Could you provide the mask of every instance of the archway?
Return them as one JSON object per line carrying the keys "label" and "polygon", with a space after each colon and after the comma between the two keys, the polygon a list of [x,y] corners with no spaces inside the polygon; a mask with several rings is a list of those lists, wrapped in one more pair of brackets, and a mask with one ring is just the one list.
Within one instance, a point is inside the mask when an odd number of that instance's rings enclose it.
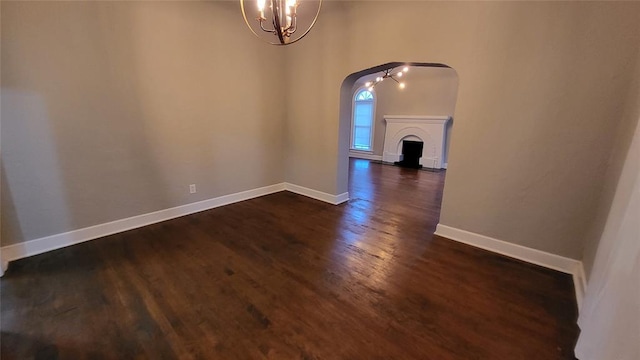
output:
{"label": "archway", "polygon": [[[351,148],[350,144],[351,140],[351,130],[353,107],[353,99],[354,93],[362,84],[357,83],[363,79],[392,68],[407,66],[411,68],[443,68],[452,70],[456,79],[453,108],[457,99],[458,85],[458,76],[454,69],[445,64],[437,63],[407,62],[390,62],[356,72],[349,75],[345,78],[341,86],[340,97],[339,130],[339,138],[337,182],[339,193],[347,192],[349,187],[349,156]],[[448,122],[445,135],[450,137],[452,122]],[[381,148],[382,144],[378,140],[378,152],[381,152]],[[439,161],[444,164],[445,169],[447,161]],[[453,109],[452,110],[449,116],[453,117]],[[381,158],[381,153],[376,156]],[[445,139],[447,143],[450,139]]]}

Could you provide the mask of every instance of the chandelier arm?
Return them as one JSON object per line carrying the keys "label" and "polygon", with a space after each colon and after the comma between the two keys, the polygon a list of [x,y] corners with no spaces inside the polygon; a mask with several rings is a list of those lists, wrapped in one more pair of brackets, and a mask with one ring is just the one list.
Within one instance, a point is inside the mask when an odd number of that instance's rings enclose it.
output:
{"label": "chandelier arm", "polygon": [[294,7],[294,10],[291,15],[292,20],[290,25],[287,30],[287,34],[290,35],[295,33],[297,29],[297,25],[296,27],[297,21],[296,11],[297,5],[295,9]]}
{"label": "chandelier arm", "polygon": [[296,2],[293,7],[292,18],[292,29],[291,34],[295,33],[297,30],[297,9],[300,4],[297,2]]}
{"label": "chandelier arm", "polygon": [[249,29],[255,36],[259,38],[259,35],[254,30],[251,26],[247,17],[247,14],[245,8],[245,3],[244,5],[245,0],[240,0],[240,2],[243,18],[245,22],[245,23]]}
{"label": "chandelier arm", "polygon": [[298,38],[286,44],[292,44],[302,39],[308,34],[315,24],[316,23],[321,10],[323,0],[319,0],[319,4],[315,15],[313,20],[310,25],[302,35]]}
{"label": "chandelier arm", "polygon": [[267,20],[263,18],[258,18],[260,24],[260,28],[265,32],[274,34],[276,33],[275,29],[268,29],[264,27],[264,20]]}
{"label": "chandelier arm", "polygon": [[277,0],[271,0],[272,5],[273,21],[274,28],[279,39],[281,44],[286,44],[284,37],[283,30],[281,26],[279,25],[281,24],[280,13],[279,1]]}

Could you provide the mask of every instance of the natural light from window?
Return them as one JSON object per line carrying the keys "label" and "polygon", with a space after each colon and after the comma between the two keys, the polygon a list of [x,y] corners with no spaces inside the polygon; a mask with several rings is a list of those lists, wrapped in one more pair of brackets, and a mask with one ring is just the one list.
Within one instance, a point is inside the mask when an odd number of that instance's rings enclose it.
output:
{"label": "natural light from window", "polygon": [[355,150],[372,151],[372,146],[374,109],[374,96],[372,92],[366,89],[358,91],[354,99],[352,130],[352,144],[351,148]]}

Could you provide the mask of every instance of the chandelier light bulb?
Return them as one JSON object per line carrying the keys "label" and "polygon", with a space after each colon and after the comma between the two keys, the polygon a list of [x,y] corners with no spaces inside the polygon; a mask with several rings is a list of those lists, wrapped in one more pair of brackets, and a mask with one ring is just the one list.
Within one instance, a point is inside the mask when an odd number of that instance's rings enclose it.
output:
{"label": "chandelier light bulb", "polygon": [[370,91],[373,91],[374,87],[373,89],[373,86],[372,86],[368,87],[369,92]]}
{"label": "chandelier light bulb", "polygon": [[372,84],[370,81],[365,83],[365,87],[370,87]]}
{"label": "chandelier light bulb", "polygon": [[402,77],[403,76],[403,72],[398,72],[397,75],[398,77]]}
{"label": "chandelier light bulb", "polygon": [[265,5],[265,1],[267,0],[257,0],[257,2],[258,10],[262,13],[263,13]]}
{"label": "chandelier light bulb", "polygon": [[399,83],[399,87],[400,89],[404,89],[405,87],[405,83],[403,82],[401,83]]}
{"label": "chandelier light bulb", "polygon": [[[287,23],[287,27],[291,26],[292,22],[292,12],[295,12],[296,1],[294,0],[287,0],[286,3],[286,11]],[[259,1],[261,0],[257,0]]]}
{"label": "chandelier light bulb", "polygon": [[404,71],[405,73],[409,71],[409,67],[407,66],[406,65],[403,69],[403,73]]}

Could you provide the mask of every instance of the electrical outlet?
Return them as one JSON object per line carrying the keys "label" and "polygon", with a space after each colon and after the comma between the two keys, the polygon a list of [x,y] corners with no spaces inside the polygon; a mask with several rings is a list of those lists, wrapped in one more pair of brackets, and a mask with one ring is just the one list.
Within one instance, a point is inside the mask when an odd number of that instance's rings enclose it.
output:
{"label": "electrical outlet", "polygon": [[192,194],[196,193],[196,186],[195,184],[191,184],[190,186],[189,184],[189,188],[190,194]]}

